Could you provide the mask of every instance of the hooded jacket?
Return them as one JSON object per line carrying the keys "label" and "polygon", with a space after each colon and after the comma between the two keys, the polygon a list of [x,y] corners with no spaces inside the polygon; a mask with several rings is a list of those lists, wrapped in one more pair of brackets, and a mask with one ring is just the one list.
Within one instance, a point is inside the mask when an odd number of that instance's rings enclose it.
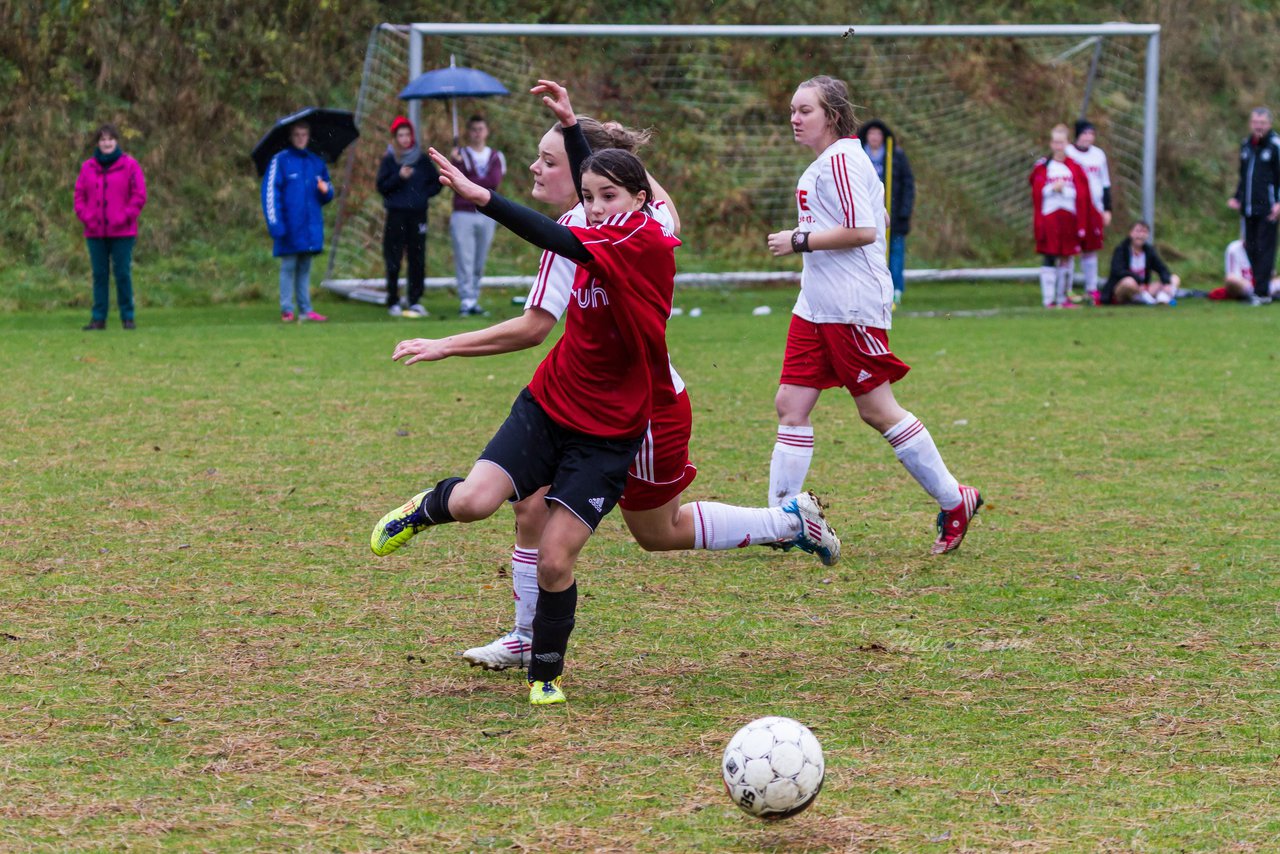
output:
{"label": "hooded jacket", "polygon": [[[384,207],[388,210],[403,210],[420,212],[425,218],[429,200],[441,191],[438,169],[425,153],[421,153],[412,165],[412,174],[406,179],[400,176],[401,165],[396,158],[394,135],[400,127],[409,127],[413,132],[413,125],[406,119],[399,117],[391,124],[392,142],[388,147],[380,163],[376,178],[376,186],[384,201]],[[413,143],[417,144],[416,132]]]}
{"label": "hooded jacket", "polygon": [[[890,195],[890,237],[899,235],[906,236],[910,231],[910,222],[913,214],[915,197],[915,187],[914,178],[907,155],[895,142],[893,149]],[[863,124],[857,131],[857,135],[870,156],[865,140],[866,132],[873,128],[879,129],[884,136],[886,150],[890,140],[894,139],[893,133],[885,123],[877,118]]]}
{"label": "hooded jacket", "polygon": [[147,199],[144,173],[137,161],[126,153],[108,167],[103,167],[93,156],[83,163],[75,185],[74,198],[75,213],[84,225],[84,237],[89,238],[112,238],[137,236],[138,219]]}
{"label": "hooded jacket", "polygon": [[1235,195],[1240,204],[1240,213],[1245,217],[1268,216],[1273,205],[1280,200],[1280,138],[1275,131],[1270,131],[1255,145],[1251,136],[1244,139],[1241,145],[1240,154],[1239,179]]}
{"label": "hooded jacket", "polygon": [[[269,233],[274,240],[273,255],[277,257],[296,254],[315,254],[323,251],[323,220],[322,207],[334,198],[333,186],[324,160],[312,152],[291,146],[277,153],[270,162],[261,189],[263,211]],[[321,193],[317,186],[317,178],[321,178],[328,186],[327,192]]]}

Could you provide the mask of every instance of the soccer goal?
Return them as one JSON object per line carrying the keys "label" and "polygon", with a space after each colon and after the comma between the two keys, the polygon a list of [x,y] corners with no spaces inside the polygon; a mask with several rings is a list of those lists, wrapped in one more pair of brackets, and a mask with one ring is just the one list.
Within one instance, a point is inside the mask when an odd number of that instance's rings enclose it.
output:
{"label": "soccer goal", "polygon": [[[578,110],[657,132],[641,156],[678,202],[684,227],[679,284],[720,284],[787,279],[763,250],[764,235],[794,221],[793,189],[810,156],[790,139],[786,109],[797,82],[823,72],[849,82],[860,122],[877,117],[888,124],[911,160],[918,193],[908,252],[908,280],[1034,278],[1028,174],[1035,160],[1046,153],[1050,127],[1086,116],[1098,127],[1097,141],[1110,158],[1116,236],[1138,216],[1154,224],[1160,27],[1152,24],[924,26],[649,26],[425,23],[377,26],[370,36],[357,106],[362,137],[348,152],[339,173],[342,189],[325,286],[370,301],[380,300],[382,206],[373,181],[392,117],[408,112],[426,141],[441,148],[452,144],[448,112],[439,102],[401,102],[396,95],[415,75],[451,63],[483,69],[505,83],[511,96],[464,102],[461,111],[484,113],[510,169],[502,191],[525,201],[537,140],[553,122],[537,99],[525,93],[536,78],[551,74],[567,82]],[[499,229],[484,284],[527,286],[536,262],[536,251]],[[433,200],[429,220],[428,285],[453,284],[446,192]]]}

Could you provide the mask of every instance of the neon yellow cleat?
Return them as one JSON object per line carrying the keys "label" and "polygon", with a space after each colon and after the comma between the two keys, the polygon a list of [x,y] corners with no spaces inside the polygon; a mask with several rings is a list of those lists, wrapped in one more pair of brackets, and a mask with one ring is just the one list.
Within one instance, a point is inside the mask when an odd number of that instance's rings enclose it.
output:
{"label": "neon yellow cleat", "polygon": [[403,505],[388,513],[375,525],[371,537],[371,548],[376,556],[386,556],[397,550],[417,534],[432,524],[421,509],[426,498],[433,490],[427,490],[416,495]]}
{"label": "neon yellow cleat", "polygon": [[560,686],[562,677],[557,677],[549,682],[539,681],[533,681],[529,683],[530,690],[529,701],[531,705],[544,705],[565,703],[567,699]]}

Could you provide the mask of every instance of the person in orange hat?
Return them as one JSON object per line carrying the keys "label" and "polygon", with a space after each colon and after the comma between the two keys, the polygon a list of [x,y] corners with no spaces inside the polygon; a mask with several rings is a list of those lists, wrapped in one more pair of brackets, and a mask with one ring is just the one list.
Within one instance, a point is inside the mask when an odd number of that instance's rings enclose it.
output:
{"label": "person in orange hat", "polygon": [[[383,246],[386,275],[386,305],[392,317],[424,317],[428,313],[421,303],[425,285],[426,238],[429,199],[440,192],[439,174],[434,164],[422,154],[412,123],[401,115],[390,126],[392,140],[381,162],[376,180],[377,189],[383,197],[386,211]],[[402,307],[399,298],[399,279],[401,260],[407,254],[408,271],[407,286],[407,307]]]}

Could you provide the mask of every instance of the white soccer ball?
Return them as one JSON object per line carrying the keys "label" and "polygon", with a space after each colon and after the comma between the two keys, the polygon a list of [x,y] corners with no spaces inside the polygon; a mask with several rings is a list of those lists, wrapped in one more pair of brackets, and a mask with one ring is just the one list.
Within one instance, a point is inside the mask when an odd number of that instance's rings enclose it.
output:
{"label": "white soccer ball", "polygon": [[725,749],[722,760],[722,773],[727,792],[736,805],[753,816],[773,820],[788,818],[806,809],[815,799],[822,786],[825,766],[821,747],[811,730],[791,718],[771,716],[755,720],[743,727],[734,735]]}

